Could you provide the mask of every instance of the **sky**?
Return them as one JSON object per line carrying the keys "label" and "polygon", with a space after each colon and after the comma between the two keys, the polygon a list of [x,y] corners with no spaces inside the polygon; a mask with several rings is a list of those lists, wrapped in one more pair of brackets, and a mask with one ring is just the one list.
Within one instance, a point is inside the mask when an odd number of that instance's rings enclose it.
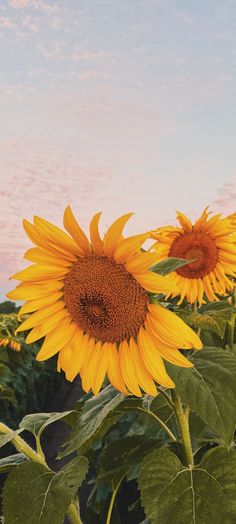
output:
{"label": "sky", "polygon": [[33,215],[42,216],[60,226],[65,206],[70,203],[80,223],[87,231],[89,219],[96,211],[103,211],[101,230],[105,231],[110,223],[121,214],[131,211],[136,213],[126,228],[127,233],[139,233],[164,224],[175,223],[175,210],[183,211],[194,221],[205,206],[227,215],[235,211],[236,177],[235,123],[236,119],[236,0],[102,0],[0,0],[0,300],[4,300],[5,293],[16,284],[8,280],[10,275],[24,267],[23,254],[30,245],[22,226],[22,218],[32,219]]}

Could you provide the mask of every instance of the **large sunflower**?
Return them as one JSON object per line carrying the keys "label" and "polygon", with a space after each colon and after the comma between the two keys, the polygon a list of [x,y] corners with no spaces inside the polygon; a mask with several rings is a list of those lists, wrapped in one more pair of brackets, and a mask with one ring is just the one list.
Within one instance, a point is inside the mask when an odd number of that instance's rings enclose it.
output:
{"label": "large sunflower", "polygon": [[106,375],[115,388],[126,394],[130,392],[137,396],[141,396],[141,389],[151,395],[156,395],[156,387],[154,381],[163,386],[174,387],[173,382],[166,372],[162,358],[180,366],[191,366],[190,362],[179,352],[179,348],[202,348],[201,341],[194,332],[177,316],[159,305],[150,304],[148,292],[157,293],[177,293],[176,285],[167,277],[163,277],[147,270],[157,261],[158,255],[151,253],[141,252],[140,248],[149,235],[145,234],[123,238],[122,233],[124,226],[132,214],[126,214],[115,221],[108,229],[102,241],[98,229],[100,213],[94,216],[90,224],[90,242],[78,224],[68,205],[64,215],[64,225],[70,236],[56,226],[41,218],[35,216],[34,225],[24,220],[25,231],[36,246],[25,253],[25,258],[35,263],[12,277],[22,281],[15,290],[8,293],[8,298],[28,300],[20,309],[20,315],[32,313],[21,325],[17,331],[31,330],[26,339],[29,344],[45,336],[44,342],[36,358],[40,361],[45,360],[58,353],[58,370],[64,369],[68,380],[72,381],[79,372],[82,378],[82,386],[86,392],[92,388],[94,395],[98,393]]}
{"label": "large sunflower", "polygon": [[177,212],[177,218],[179,222],[179,227],[166,226],[153,231],[150,236],[158,241],[153,246],[154,251],[159,255],[159,261],[171,257],[181,258],[195,261],[178,269],[170,275],[171,281],[179,287],[179,293],[171,292],[170,296],[180,296],[179,305],[183,300],[185,296],[190,303],[197,301],[201,304],[204,303],[204,293],[209,301],[217,301],[218,298],[216,294],[223,295],[232,290],[234,286],[233,280],[228,277],[236,277],[236,231],[231,218],[221,218],[220,213],[209,218],[210,213],[206,208],[198,220],[193,224],[186,216],[181,213]]}

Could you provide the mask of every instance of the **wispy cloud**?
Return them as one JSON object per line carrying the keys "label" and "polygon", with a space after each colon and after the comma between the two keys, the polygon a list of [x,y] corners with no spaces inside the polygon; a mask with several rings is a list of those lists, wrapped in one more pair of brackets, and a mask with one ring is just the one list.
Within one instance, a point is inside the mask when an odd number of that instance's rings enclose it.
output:
{"label": "wispy cloud", "polygon": [[45,13],[56,13],[59,11],[59,7],[57,4],[49,2],[45,2],[42,0],[10,0],[9,3],[11,7],[18,9],[25,9],[31,7],[37,10],[41,11]]}
{"label": "wispy cloud", "polygon": [[213,204],[219,211],[221,211],[226,214],[229,213],[236,212],[236,183],[232,182],[226,182],[222,187],[218,189],[217,193],[218,195]]}
{"label": "wispy cloud", "polygon": [[14,28],[15,25],[13,21],[9,18],[4,16],[0,16],[0,26],[6,29],[10,29]]}

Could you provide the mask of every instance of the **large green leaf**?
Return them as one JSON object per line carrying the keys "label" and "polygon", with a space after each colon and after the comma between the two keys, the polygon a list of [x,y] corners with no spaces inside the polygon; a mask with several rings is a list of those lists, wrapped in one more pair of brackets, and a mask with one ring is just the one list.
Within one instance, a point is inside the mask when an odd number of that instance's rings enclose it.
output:
{"label": "large green leaf", "polygon": [[24,462],[27,460],[25,455],[22,453],[18,453],[13,455],[5,457],[1,459],[0,460],[0,474],[8,472],[16,466],[23,462]]}
{"label": "large green leaf", "polygon": [[67,455],[72,452],[83,447],[84,450],[86,446],[92,439],[97,437],[99,432],[104,428],[107,431],[112,424],[119,418],[120,414],[114,412],[117,407],[126,397],[122,394],[117,392],[113,387],[109,385],[102,390],[99,395],[95,396],[88,400],[84,406],[78,419],[75,423],[65,449],[62,453],[59,454],[60,457]]}
{"label": "large green leaf", "polygon": [[14,524],[18,522],[28,524],[63,524],[65,514],[71,501],[74,497],[77,490],[86,476],[88,465],[86,457],[77,457],[57,473],[52,472],[39,464],[31,462],[26,462],[14,468],[10,473],[5,484],[3,494],[3,504],[5,524]]}
{"label": "large green leaf", "polygon": [[222,438],[225,443],[228,447],[231,443],[236,424],[236,356],[226,350],[218,348],[207,348],[195,353],[191,358],[194,364],[194,368],[182,368],[167,364],[167,369],[176,386],[176,391],[184,403],[188,404],[193,411]]}
{"label": "large green leaf", "polygon": [[190,469],[183,466],[177,457],[168,449],[155,450],[145,457],[142,464],[139,479],[139,486],[143,506],[151,524],[186,524],[192,522],[196,524],[223,524],[226,517],[230,519],[225,522],[233,524],[236,520],[236,453],[233,449],[228,452],[225,448],[219,447],[206,453],[200,465]]}
{"label": "large green leaf", "polygon": [[67,412],[62,412],[56,413],[58,412],[48,413],[39,413],[27,415],[23,418],[19,425],[20,428],[29,431],[35,435],[35,437],[40,437],[44,429],[49,425],[59,420],[64,420],[65,422],[76,412],[72,411],[65,411]]}
{"label": "large green leaf", "polygon": [[132,467],[140,463],[145,455],[152,449],[161,445],[161,441],[153,438],[145,438],[142,436],[135,436],[131,437],[126,437],[117,441],[110,442],[102,451],[100,457],[100,468],[98,480],[109,482],[114,486],[118,484],[120,480],[125,476]]}
{"label": "large green leaf", "polygon": [[158,263],[151,268],[151,271],[157,273],[161,275],[166,275],[170,273],[171,272],[175,271],[179,268],[184,266],[194,261],[194,259],[190,260],[170,257]]}

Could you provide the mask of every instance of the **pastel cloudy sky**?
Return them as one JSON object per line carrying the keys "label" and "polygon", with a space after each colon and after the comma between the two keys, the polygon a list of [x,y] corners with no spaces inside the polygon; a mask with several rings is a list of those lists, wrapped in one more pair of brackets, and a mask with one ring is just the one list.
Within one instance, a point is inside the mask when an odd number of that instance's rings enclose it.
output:
{"label": "pastel cloudy sky", "polygon": [[131,210],[136,213],[126,231],[139,232],[173,220],[177,208],[195,218],[203,207],[210,204],[214,211],[234,212],[236,191],[235,178],[236,159],[235,136],[236,106],[235,102],[236,34],[236,0],[67,0],[60,1],[38,0],[1,0],[0,5],[0,193],[1,197],[0,276],[1,300],[13,284],[8,282],[8,275],[23,267],[22,254],[29,245],[22,228],[22,219],[38,214],[60,225],[64,206],[70,202],[85,228],[89,217],[98,210],[104,210],[103,231],[117,215]]}

